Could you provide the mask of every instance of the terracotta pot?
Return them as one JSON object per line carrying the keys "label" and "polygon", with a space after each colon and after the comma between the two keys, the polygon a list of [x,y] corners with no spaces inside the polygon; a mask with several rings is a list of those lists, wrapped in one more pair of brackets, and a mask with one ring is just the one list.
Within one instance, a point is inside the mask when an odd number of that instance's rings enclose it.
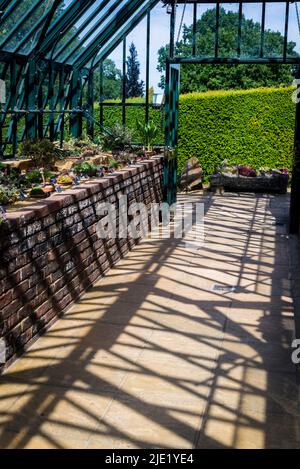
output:
{"label": "terracotta pot", "polygon": [[54,185],[48,184],[50,185],[47,185],[43,187],[43,191],[46,193],[51,193],[55,191],[55,189]]}

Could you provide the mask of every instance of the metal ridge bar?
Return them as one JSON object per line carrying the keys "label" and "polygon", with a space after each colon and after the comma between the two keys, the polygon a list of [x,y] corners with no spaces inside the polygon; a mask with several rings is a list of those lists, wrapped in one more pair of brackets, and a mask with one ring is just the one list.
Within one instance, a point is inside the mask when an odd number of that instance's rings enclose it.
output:
{"label": "metal ridge bar", "polygon": [[286,2],[285,19],[284,39],[283,50],[283,57],[286,58],[287,52],[288,34],[289,16],[289,2]]}
{"label": "metal ridge bar", "polygon": [[3,14],[0,19],[0,24],[14,12],[15,8],[24,0],[14,0],[13,3],[9,4],[8,3],[8,7],[3,13]]}

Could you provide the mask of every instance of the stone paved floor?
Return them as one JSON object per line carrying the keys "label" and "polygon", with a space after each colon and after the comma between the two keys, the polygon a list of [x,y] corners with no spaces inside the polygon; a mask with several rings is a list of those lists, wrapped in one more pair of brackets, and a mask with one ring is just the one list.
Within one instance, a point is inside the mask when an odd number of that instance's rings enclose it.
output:
{"label": "stone paved floor", "polygon": [[[288,239],[285,235],[289,201],[288,196],[202,196],[181,196],[181,201],[202,201],[205,205],[205,244],[196,251],[179,240],[145,240],[97,284],[18,361],[0,379],[0,448],[249,448],[300,447],[300,415],[295,369],[290,357],[294,325],[290,288]],[[214,284],[237,287],[235,291],[213,290]]]}

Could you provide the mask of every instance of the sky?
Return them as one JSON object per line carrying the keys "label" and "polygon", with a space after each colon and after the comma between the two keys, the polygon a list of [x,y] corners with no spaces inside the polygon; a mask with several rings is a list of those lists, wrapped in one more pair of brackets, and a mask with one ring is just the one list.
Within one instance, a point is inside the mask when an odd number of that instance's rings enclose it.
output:
{"label": "sky", "polygon": [[[150,70],[150,88],[152,85],[156,93],[161,93],[161,89],[157,86],[160,80],[160,74],[157,70],[157,52],[161,46],[166,45],[169,41],[169,25],[170,17],[160,3],[151,11],[151,38],[150,53],[151,57]],[[141,68],[141,77],[145,82],[146,66],[146,18],[140,22],[140,24],[127,36],[127,49],[132,41],[136,45]],[[285,8],[285,2],[281,3],[266,3],[266,28],[275,31],[279,31],[283,34],[284,30]],[[300,53],[300,36],[297,23],[295,3],[290,4],[289,31],[288,40],[293,40],[297,45],[295,49]],[[247,18],[261,23],[261,3],[243,3],[243,13]],[[108,57],[114,60],[118,68],[122,70],[122,44]],[[191,25],[193,21],[193,5],[186,5],[183,24]],[[177,7],[176,38],[178,37],[178,32],[183,12],[184,6],[182,4]],[[198,5],[198,10],[197,14],[198,18],[209,8],[214,8],[214,4],[206,4]],[[238,4],[229,3],[222,4],[226,11],[238,11]],[[91,25],[87,25],[87,30]],[[95,2],[95,8],[98,2]]]}

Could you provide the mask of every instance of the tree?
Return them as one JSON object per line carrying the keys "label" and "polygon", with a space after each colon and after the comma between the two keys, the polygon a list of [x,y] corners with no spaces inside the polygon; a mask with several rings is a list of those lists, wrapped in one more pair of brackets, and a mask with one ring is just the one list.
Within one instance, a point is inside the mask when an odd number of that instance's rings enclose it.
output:
{"label": "tree", "polygon": [[138,56],[136,48],[134,44],[135,43],[131,43],[129,50],[129,55],[127,58],[127,73],[125,78],[126,92],[126,98],[141,97],[144,95],[144,81],[139,81],[140,73],[140,64],[138,60]]}
{"label": "tree", "polygon": [[[261,65],[257,64],[215,65],[211,64],[199,65],[193,65],[181,66],[181,91],[184,93],[196,91],[203,91],[221,89],[245,89],[266,86],[286,85],[291,84],[291,69],[290,65],[274,64]],[[219,57],[236,57],[238,21],[238,13],[232,12],[220,7],[219,52]],[[214,50],[216,15],[215,7],[206,11],[197,22],[196,39],[197,55],[207,57],[214,55]],[[242,15],[242,38],[241,57],[259,57],[260,39],[260,24],[251,19],[247,19]],[[280,32],[266,30],[264,37],[264,53],[266,57],[282,56],[284,39]],[[176,44],[176,56],[190,56],[192,49],[192,36],[193,26],[183,26],[183,39]],[[158,51],[158,71],[164,72],[169,48],[165,46]],[[298,56],[294,50],[296,43],[289,41],[287,45],[287,56]],[[165,78],[163,74],[159,86],[163,89]]]}
{"label": "tree", "polygon": [[[122,74],[120,70],[116,66],[115,62],[110,59],[105,59],[103,63],[103,96],[104,100],[114,99],[118,99],[121,95],[122,81]],[[99,73],[95,73],[94,80],[99,84]],[[96,91],[95,99],[99,99],[99,87]]]}

